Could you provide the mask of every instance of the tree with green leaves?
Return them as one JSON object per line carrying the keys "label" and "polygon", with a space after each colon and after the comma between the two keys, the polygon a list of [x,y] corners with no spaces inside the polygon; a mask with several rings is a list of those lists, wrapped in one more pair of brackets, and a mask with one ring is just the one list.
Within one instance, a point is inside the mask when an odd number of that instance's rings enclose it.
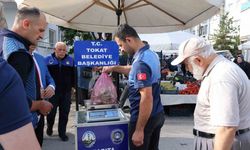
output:
{"label": "tree with green leaves", "polygon": [[67,45],[69,46],[69,53],[73,53],[74,49],[74,46],[73,45],[76,39],[79,40],[93,40],[96,38],[90,33],[92,32],[81,31],[73,29],[63,27],[59,26],[60,29],[63,33],[63,39],[62,39],[66,44]]}
{"label": "tree with green leaves", "polygon": [[239,27],[234,26],[234,22],[233,17],[230,17],[228,12],[227,14],[222,15],[220,21],[219,28],[220,29],[216,30],[214,35],[212,35],[212,39],[214,42],[214,49],[217,50],[229,50],[234,56],[237,55],[238,49],[238,45],[240,44]]}
{"label": "tree with green leaves", "polygon": [[74,45],[73,45],[76,39],[77,40],[108,40],[108,41],[112,40],[112,34],[110,33],[105,33],[105,39],[103,39],[102,34],[103,33],[99,32],[98,31],[97,36],[92,32],[83,31],[67,28],[60,26],[59,27],[62,32],[63,32],[63,36],[64,35],[62,40],[69,46],[69,52],[70,54],[74,52]]}

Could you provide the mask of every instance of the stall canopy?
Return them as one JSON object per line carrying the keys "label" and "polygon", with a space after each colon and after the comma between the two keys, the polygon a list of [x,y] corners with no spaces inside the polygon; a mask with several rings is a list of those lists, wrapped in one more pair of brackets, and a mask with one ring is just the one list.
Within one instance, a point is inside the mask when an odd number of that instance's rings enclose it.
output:
{"label": "stall canopy", "polygon": [[47,14],[47,19],[49,23],[84,31],[99,32],[114,32],[118,24],[126,23],[132,26],[140,33],[154,33],[175,31],[190,28],[218,13],[223,0],[16,0],[19,6],[33,6],[37,7]]}
{"label": "stall canopy", "polygon": [[149,34],[139,34],[141,40],[144,40],[148,42],[150,46],[151,49],[158,52],[160,51],[164,51],[162,52],[165,53],[177,52],[172,50],[177,50],[180,44],[184,41],[188,39],[193,37],[197,37],[197,36],[188,32],[182,31],[178,31],[176,32],[163,33]]}
{"label": "stall canopy", "polygon": [[250,50],[250,41],[247,42],[242,44],[237,47],[241,50]]}

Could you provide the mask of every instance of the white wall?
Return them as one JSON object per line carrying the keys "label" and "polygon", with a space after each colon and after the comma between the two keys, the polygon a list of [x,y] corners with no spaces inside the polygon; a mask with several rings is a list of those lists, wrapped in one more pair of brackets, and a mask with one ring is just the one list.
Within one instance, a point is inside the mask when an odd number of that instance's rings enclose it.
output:
{"label": "white wall", "polygon": [[211,40],[210,37],[211,39],[211,35],[215,34],[216,30],[220,29],[219,28],[220,19],[220,15],[218,14],[214,16],[209,20],[209,29],[208,27],[209,31],[208,32],[209,40]]}
{"label": "white wall", "polygon": [[[240,35],[241,37],[245,37],[250,36],[250,20],[249,22],[250,16],[250,2],[246,2],[248,3],[242,3],[242,7],[246,8],[242,10],[240,16],[241,17],[240,20]],[[245,40],[247,40],[246,38]]]}
{"label": "white wall", "polygon": [[3,2],[4,9],[4,13],[7,23],[9,29],[11,28],[14,22],[14,18],[16,14],[17,10],[17,6],[16,3],[12,2],[5,2],[4,4]]}
{"label": "white wall", "polygon": [[[242,41],[250,41],[250,20],[249,22],[250,14],[250,1],[244,0],[242,0],[241,5],[240,22],[240,36]],[[245,59],[245,60],[250,62],[250,50],[245,50],[241,51],[243,52]]]}
{"label": "white wall", "polygon": [[239,21],[240,19],[240,15],[241,1],[239,0],[225,0],[225,11],[228,12],[229,12],[230,16],[233,17],[235,21]]}

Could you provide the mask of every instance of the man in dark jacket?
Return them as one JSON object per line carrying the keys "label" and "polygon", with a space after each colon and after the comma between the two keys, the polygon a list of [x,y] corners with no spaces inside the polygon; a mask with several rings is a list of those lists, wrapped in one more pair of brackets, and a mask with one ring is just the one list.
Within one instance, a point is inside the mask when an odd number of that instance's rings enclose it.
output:
{"label": "man in dark jacket", "polygon": [[49,101],[53,104],[53,108],[49,115],[47,117],[47,133],[50,137],[53,133],[53,127],[55,119],[57,108],[58,106],[59,108],[59,120],[58,129],[59,137],[60,137],[62,141],[68,141],[68,137],[66,134],[66,128],[68,120],[68,115],[70,111],[71,97],[71,88],[73,87],[74,83],[74,68],[73,59],[69,56],[67,55],[66,44],[62,42],[57,42],[54,49],[54,53],[47,57],[46,61],[49,71],[55,82],[56,87],[55,94]]}
{"label": "man in dark jacket", "polygon": [[245,61],[243,55],[238,55],[237,57],[237,61],[236,59],[238,65],[239,65],[241,69],[245,72],[248,77],[249,80],[250,78],[250,63]]}
{"label": "man in dark jacket", "polygon": [[[38,73],[32,57],[29,51],[29,45],[37,45],[38,41],[43,38],[47,25],[46,18],[44,14],[40,10],[36,8],[27,7],[23,7],[18,10],[11,30],[6,29],[2,29],[0,33],[0,37],[4,40],[0,42],[3,52],[3,58],[8,61],[9,64],[15,69],[22,79],[30,109],[35,114],[38,110],[42,115],[47,115],[50,111],[52,107],[52,104],[44,100],[41,100],[40,95],[40,86],[38,80]],[[34,114],[33,122],[33,126],[36,127],[38,116]]]}

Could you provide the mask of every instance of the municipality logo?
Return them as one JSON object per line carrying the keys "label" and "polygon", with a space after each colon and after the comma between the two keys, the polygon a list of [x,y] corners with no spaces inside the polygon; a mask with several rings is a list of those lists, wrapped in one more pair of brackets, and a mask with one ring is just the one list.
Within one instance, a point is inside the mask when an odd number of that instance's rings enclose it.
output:
{"label": "municipality logo", "polygon": [[112,131],[111,134],[111,139],[114,144],[118,144],[122,143],[122,142],[124,138],[124,132],[123,131],[119,129],[116,129]]}
{"label": "municipality logo", "polygon": [[50,59],[49,62],[49,64],[53,64],[54,60],[52,59]]}
{"label": "municipality logo", "polygon": [[95,143],[96,142],[96,138],[95,134],[91,131],[88,131],[84,132],[84,133],[82,137],[82,141],[85,147],[88,148],[92,147]]}

